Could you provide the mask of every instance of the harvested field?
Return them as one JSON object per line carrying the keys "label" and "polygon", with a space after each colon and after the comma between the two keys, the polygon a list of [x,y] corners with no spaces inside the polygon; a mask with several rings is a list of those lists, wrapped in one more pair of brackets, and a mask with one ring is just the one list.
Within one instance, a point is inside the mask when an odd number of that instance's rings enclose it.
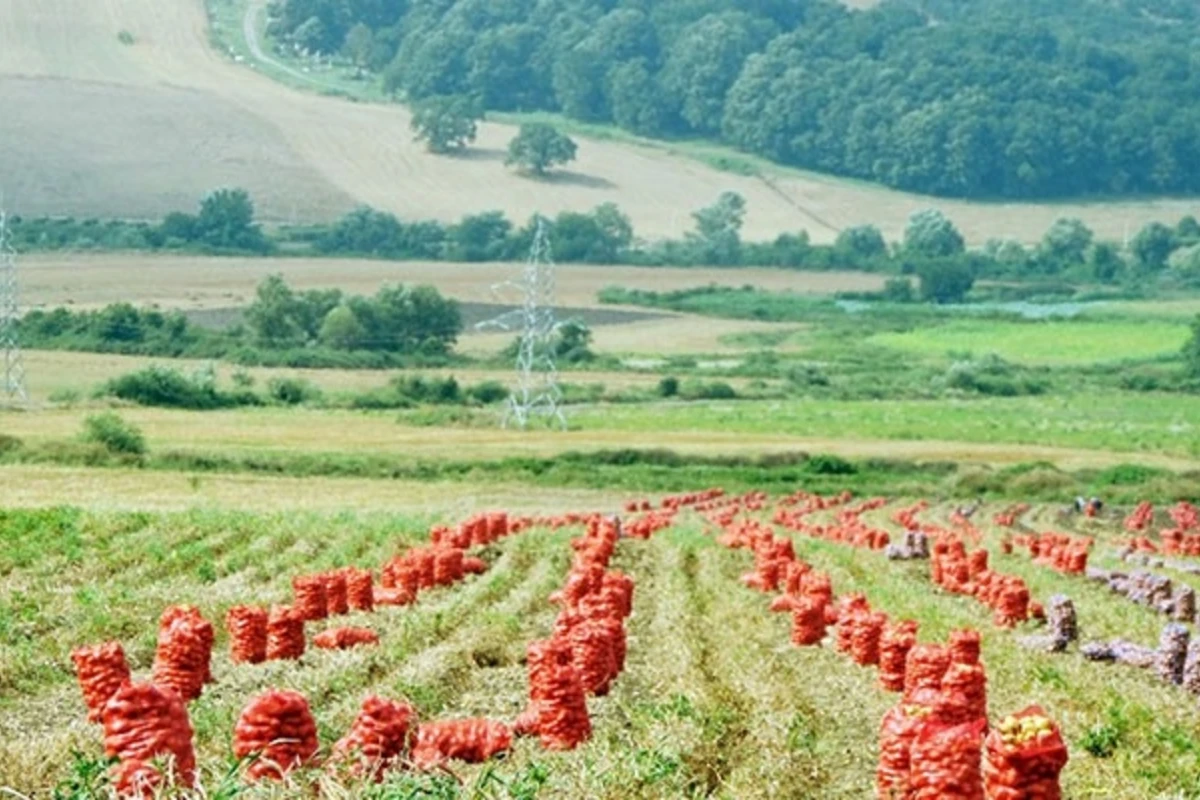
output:
{"label": "harvested field", "polygon": [[[511,722],[528,701],[526,644],[551,634],[557,609],[546,599],[567,577],[575,526],[558,531],[538,526],[478,549],[488,572],[446,587],[422,590],[414,604],[308,624],[309,634],[337,624],[365,625],[380,634],[380,645],[338,653],[309,649],[300,660],[234,665],[222,619],[233,604],[289,602],[289,577],[348,565],[373,567],[424,539],[431,522],[458,522],[457,507],[434,502],[424,514],[183,512],[4,511],[4,519],[17,528],[55,532],[37,554],[20,546],[0,554],[1,612],[19,626],[0,628],[0,783],[22,793],[42,793],[65,777],[74,757],[94,764],[102,752],[100,727],[88,724],[69,656],[72,647],[111,639],[122,642],[136,677],[145,676],[154,656],[157,618],[168,604],[193,603],[217,630],[211,668],[216,681],[189,705],[202,782],[210,796],[239,782],[230,774],[230,735],[240,708],[269,685],[305,694],[318,722],[318,744],[326,749],[348,728],[365,694],[411,701],[422,720],[482,716]],[[628,657],[608,696],[588,699],[593,736],[572,752],[547,752],[533,739],[517,739],[507,759],[482,767],[453,763],[456,781],[408,771],[394,776],[390,786],[415,796],[502,798],[521,785],[540,797],[677,798],[701,791],[742,798],[806,797],[836,800],[871,796],[878,754],[879,720],[899,697],[880,688],[877,669],[857,666],[828,639],[820,647],[789,644],[790,615],[768,613],[770,596],[745,585],[757,563],[746,550],[719,546],[714,524],[687,509],[650,539],[621,539],[609,566],[633,577],[632,616],[626,621]],[[875,609],[919,623],[921,642],[942,642],[953,630],[979,630],[992,721],[1037,702],[1061,728],[1071,758],[1061,776],[1065,797],[1126,800],[1183,795],[1199,776],[1191,751],[1200,735],[1186,691],[1160,681],[1151,670],[1090,663],[1075,651],[1046,654],[1019,645],[1034,624],[1005,630],[979,600],[931,585],[927,563],[886,561],[881,553],[833,536],[847,521],[821,511],[812,520],[832,531],[824,538],[777,526],[800,560],[828,575],[839,598],[858,592]],[[991,568],[1024,583],[1037,601],[1063,591],[1074,599],[1087,638],[1124,637],[1153,647],[1164,618],[1076,575],[1063,575],[999,545],[1011,532],[991,522],[999,507],[984,506],[963,534],[992,552]],[[1068,521],[1039,506],[1022,515],[1017,528],[1045,519],[1096,539],[1092,563],[1119,567],[1111,548],[1123,538],[1119,516]],[[897,499],[864,514],[864,524],[899,535],[897,515],[908,502]],[[953,507],[935,504],[917,516],[921,526],[950,532]],[[618,511],[616,500],[576,496],[589,510]],[[563,498],[550,491],[540,496],[546,510],[562,506]],[[744,519],[762,519],[777,507],[773,497],[762,512],[746,511]],[[300,789],[282,787],[271,796],[302,797]]]}
{"label": "harvested field", "polygon": [[[472,303],[516,302],[511,290],[493,291],[495,285],[520,277],[519,264],[461,264],[437,262],[403,262],[344,259],[273,259],[169,257],[140,254],[104,255],[58,254],[25,256],[21,260],[22,300],[27,307],[75,306],[89,308],[120,302],[155,304],[168,309],[230,308],[252,302],[255,288],[266,276],[279,273],[298,289],[338,287],[351,294],[372,294],[384,283],[432,284],[449,297]],[[597,294],[607,286],[663,291],[714,285],[739,286],[749,284],[771,290],[828,295],[840,291],[871,291],[883,286],[884,276],[851,271],[811,272],[765,269],[654,268],[563,265],[556,270],[557,300],[563,307],[586,308],[598,306]]]}
{"label": "harvested field", "polygon": [[[316,220],[363,202],[411,218],[459,219],[463,214],[499,209],[521,221],[538,211],[587,210],[605,201],[616,202],[630,215],[640,236],[679,236],[691,226],[690,213],[728,189],[741,193],[749,203],[744,235],[755,240],[805,228],[818,243],[832,241],[839,230],[855,224],[876,223],[890,239],[899,239],[910,212],[937,205],[953,218],[971,244],[1001,235],[1034,242],[1057,216],[1078,216],[1102,238],[1115,239],[1151,220],[1173,221],[1198,209],[1194,200],[1155,199],[1102,203],[987,204],[935,199],[764,165],[762,178],[723,173],[652,142],[581,140],[579,157],[570,170],[539,182],[510,174],[499,161],[514,128],[492,122],[481,126],[478,144],[463,158],[438,158],[411,142],[408,113],[400,107],[349,102],[292,90],[210,51],[202,0],[9,0],[0,11],[0,98],[9,112],[0,123],[7,154],[0,171],[10,209],[23,214],[145,217],[192,208],[203,193],[233,181],[253,191],[263,217],[276,222]],[[133,35],[132,46],[117,41],[122,30]]]}

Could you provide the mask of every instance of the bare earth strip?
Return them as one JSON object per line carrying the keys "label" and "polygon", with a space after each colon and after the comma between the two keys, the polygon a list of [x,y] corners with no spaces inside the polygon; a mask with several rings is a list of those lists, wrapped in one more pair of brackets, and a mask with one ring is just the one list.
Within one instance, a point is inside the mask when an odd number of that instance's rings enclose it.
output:
{"label": "bare earth strip", "polygon": [[[431,284],[450,297],[466,302],[490,303],[515,301],[512,291],[493,289],[496,285],[519,277],[521,267],[514,264],[461,264],[437,262],[404,262],[343,259],[271,259],[172,257],[132,254],[108,255],[57,254],[28,256],[21,258],[22,301],[31,308],[69,304],[81,307],[100,306],[115,302],[152,303],[167,308],[191,309],[235,307],[253,301],[255,286],[270,274],[281,274],[298,289],[337,287],[354,294],[372,294],[384,283]],[[607,286],[652,290],[676,290],[715,284],[729,286],[753,285],[769,290],[828,295],[840,291],[871,291],[882,287],[884,277],[860,272],[805,272],[765,269],[691,269],[569,265],[556,269],[556,293],[559,304],[568,307],[597,307],[597,294]]]}
{"label": "bare earth strip", "polygon": [[[320,219],[361,202],[411,218],[457,219],[464,214],[497,209],[520,221],[539,211],[586,210],[608,200],[619,203],[646,237],[678,236],[691,225],[690,212],[729,189],[745,195],[749,208],[745,234],[754,240],[806,228],[816,241],[831,241],[842,227],[868,222],[878,224],[890,238],[898,238],[911,211],[930,206],[943,207],[974,244],[996,235],[1036,240],[1057,216],[1079,216],[1104,238],[1119,239],[1151,219],[1172,220],[1200,209],[1194,200],[1154,200],[1113,203],[979,204],[928,198],[785,169],[769,180],[723,173],[657,148],[582,139],[578,162],[552,180],[532,181],[512,174],[500,163],[512,126],[483,124],[476,147],[464,158],[435,158],[410,140],[408,112],[399,107],[353,103],[291,90],[210,50],[202,0],[8,0],[0,5],[0,98],[7,112],[0,119],[0,139],[6,154],[0,172],[9,205],[19,213],[141,217],[192,208],[201,193],[222,185],[243,185],[254,193],[264,218],[277,221]],[[116,37],[124,29],[134,36],[134,45],[122,45]]]}

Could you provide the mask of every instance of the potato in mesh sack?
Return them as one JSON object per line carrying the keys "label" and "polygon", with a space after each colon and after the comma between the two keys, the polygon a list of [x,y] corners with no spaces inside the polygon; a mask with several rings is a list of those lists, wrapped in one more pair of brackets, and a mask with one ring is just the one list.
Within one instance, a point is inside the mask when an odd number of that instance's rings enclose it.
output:
{"label": "potato in mesh sack", "polygon": [[906,701],[918,690],[940,690],[941,682],[950,664],[950,653],[944,646],[933,644],[917,644],[909,652],[906,659],[904,694]]}
{"label": "potato in mesh sack", "polygon": [[295,576],[292,580],[294,599],[294,608],[304,621],[314,621],[326,619],[328,615],[327,596],[324,576],[320,575]]}
{"label": "potato in mesh sack", "polygon": [[911,747],[916,736],[933,711],[931,707],[910,703],[900,703],[886,713],[881,722],[879,737],[880,754],[876,776],[876,792],[878,800],[907,800],[910,791]]}
{"label": "potato in mesh sack", "polygon": [[365,700],[349,731],[333,747],[332,763],[339,767],[349,765],[350,773],[356,776],[366,775],[377,782],[382,781],[385,773],[399,762],[409,748],[411,736],[416,722],[416,713],[410,705],[370,695]]}
{"label": "potato in mesh sack", "polygon": [[267,660],[297,659],[303,656],[306,646],[303,617],[296,610],[289,606],[272,606],[268,620]]}
{"label": "potato in mesh sack", "polygon": [[439,586],[447,586],[463,579],[464,572],[463,565],[464,553],[461,549],[450,547],[438,547],[433,550],[434,560],[434,583]]}
{"label": "potato in mesh sack", "polygon": [[226,627],[230,637],[230,648],[231,660],[235,663],[244,663],[257,664],[266,660],[268,635],[268,612],[260,607],[246,606],[234,606],[226,613]]}
{"label": "potato in mesh sack", "polygon": [[379,644],[379,637],[375,632],[365,628],[355,627],[343,627],[325,631],[315,636],[313,640],[314,646],[321,649],[334,650],[341,650],[350,649],[358,646]]}
{"label": "potato in mesh sack", "polygon": [[984,800],[981,760],[983,735],[988,723],[984,718],[975,721],[956,725],[927,720],[913,741],[911,752],[911,800]]}
{"label": "potato in mesh sack", "polygon": [[[166,608],[160,617],[159,627],[160,631],[166,628],[177,619],[188,619],[202,640],[204,649],[211,655],[215,640],[215,632],[212,624],[205,619],[197,607],[189,605],[173,605]],[[213,682],[214,678],[211,673],[211,657],[205,659],[205,673],[203,682],[208,683]]]}
{"label": "potato in mesh sack", "polygon": [[512,745],[512,731],[504,722],[486,719],[463,719],[427,722],[419,725],[411,752],[411,761],[416,769],[429,770],[437,767],[452,759],[473,763],[482,763],[497,755],[508,752]]}
{"label": "potato in mesh sack", "polygon": [[325,584],[327,612],[332,615],[344,615],[349,613],[349,609],[347,589],[347,571],[343,569],[329,572],[323,576]]}
{"label": "potato in mesh sack", "polygon": [[903,691],[905,678],[905,663],[909,652],[916,644],[918,623],[912,620],[904,620],[886,626],[880,640],[879,677],[880,685],[886,690],[896,692]]}
{"label": "potato in mesh sack", "polygon": [[1022,711],[1004,718],[988,735],[984,744],[983,774],[987,796],[990,800],[1059,800],[1062,795],[1058,777],[1070,758],[1059,729],[1038,706],[1032,706]]}
{"label": "potato in mesh sack", "polygon": [[975,629],[960,629],[950,632],[948,647],[950,654],[951,662],[970,665],[976,665],[980,663],[981,649],[981,634]]}
{"label": "potato in mesh sack", "polygon": [[544,747],[551,750],[570,750],[590,738],[592,730],[583,687],[574,665],[571,645],[558,636],[549,639],[533,642],[527,648],[527,662],[529,674],[531,707],[537,713],[536,730]]}
{"label": "potato in mesh sack", "polygon": [[251,759],[246,769],[246,777],[253,782],[264,779],[281,780],[293,769],[310,764],[316,755],[318,748],[316,724],[306,698],[295,691],[270,690],[251,700],[243,710],[235,726],[233,744],[234,754],[240,759]]}
{"label": "potato in mesh sack", "polygon": [[131,677],[122,645],[116,641],[110,641],[99,645],[77,648],[71,654],[88,713],[88,722],[100,722],[105,704]]}
{"label": "potato in mesh sack", "polygon": [[855,619],[850,635],[850,645],[849,652],[853,661],[860,666],[871,666],[878,665],[880,658],[880,644],[883,630],[887,622],[887,614],[880,612],[872,612],[858,615]]}
{"label": "potato in mesh sack", "polygon": [[346,572],[347,598],[347,603],[350,609],[369,612],[374,611],[373,575],[369,569],[348,568]]}
{"label": "potato in mesh sack", "polygon": [[165,783],[167,778],[150,764],[156,761],[171,760],[169,774],[180,786],[193,787],[195,779],[195,756],[193,746],[193,732],[183,700],[173,689],[151,683],[126,683],[109,699],[102,712],[106,755],[121,760],[115,775],[118,793],[144,796],[144,792]]}
{"label": "potato in mesh sack", "polygon": [[793,608],[793,622],[791,640],[794,645],[801,646],[810,646],[819,644],[826,637],[826,605],[816,598],[806,596],[799,599]]}
{"label": "potato in mesh sack", "polygon": [[211,624],[201,618],[190,616],[176,616],[159,631],[156,653],[152,669],[153,682],[174,689],[186,703],[194,700],[202,694],[205,681],[210,675],[211,648],[213,639]]}
{"label": "potato in mesh sack", "polygon": [[985,718],[987,710],[986,675],[983,666],[979,664],[956,663],[952,663],[943,677],[941,685],[941,698],[935,708],[938,719],[943,722],[959,724]]}

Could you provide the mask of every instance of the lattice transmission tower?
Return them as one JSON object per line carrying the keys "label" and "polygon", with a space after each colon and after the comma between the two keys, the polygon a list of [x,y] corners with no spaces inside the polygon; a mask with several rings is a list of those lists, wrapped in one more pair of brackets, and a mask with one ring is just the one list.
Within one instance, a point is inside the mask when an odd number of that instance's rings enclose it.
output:
{"label": "lattice transmission tower", "polygon": [[17,335],[19,295],[16,268],[16,250],[12,247],[6,212],[0,207],[0,348],[3,352],[3,397],[6,402],[23,404],[29,402],[25,386],[25,373]]}
{"label": "lattice transmission tower", "polygon": [[519,279],[492,286],[493,294],[499,296],[503,290],[516,290],[521,294],[520,307],[497,318],[479,324],[477,328],[520,332],[516,362],[516,383],[510,393],[502,420],[504,428],[513,425],[525,430],[535,419],[565,429],[567,425],[561,406],[562,394],[558,381],[554,349],[558,324],[555,317],[555,270],[545,218],[538,216],[531,251]]}

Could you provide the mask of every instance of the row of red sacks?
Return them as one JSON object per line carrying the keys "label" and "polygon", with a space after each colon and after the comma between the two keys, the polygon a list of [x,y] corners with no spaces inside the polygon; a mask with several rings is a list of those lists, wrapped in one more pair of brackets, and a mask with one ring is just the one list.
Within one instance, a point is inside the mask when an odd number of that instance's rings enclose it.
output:
{"label": "row of red sacks", "polygon": [[[226,616],[232,662],[259,663],[266,660],[294,659],[304,654],[306,621],[347,613],[351,610],[372,611],[376,604],[407,604],[415,599],[416,590],[460,580],[466,573],[486,570],[486,563],[450,546],[412,549],[423,554],[409,558],[422,566],[414,581],[415,588],[400,599],[386,587],[374,587],[372,571],[352,568],[293,578],[294,606],[273,606],[270,611],[254,606],[233,606]],[[194,606],[171,606],[162,614],[150,684],[143,684],[131,701],[126,697],[123,708],[140,698],[151,698],[144,686],[175,695],[182,704],[200,697],[204,684],[212,681],[211,656],[215,636],[212,624]],[[134,685],[122,646],[117,642],[76,649],[72,654],[90,722],[103,722],[106,706],[124,687]],[[378,636],[368,629],[347,627],[326,630],[313,638],[317,648],[340,649],[378,642]],[[135,754],[139,748],[116,747],[130,755],[123,757],[114,776],[119,789],[150,781],[155,770]],[[511,531],[506,515],[487,515],[490,525],[487,534],[476,539],[486,544]],[[147,741],[175,741],[166,732],[173,727],[165,724],[157,740],[153,736],[143,736]],[[161,698],[155,701],[159,709],[171,705]],[[476,524],[475,517],[460,526],[469,529]]]}
{"label": "row of red sacks", "polygon": [[1046,532],[1039,534],[1026,535],[1022,534],[1007,538],[1002,543],[1003,552],[1011,553],[1014,548],[1020,548],[1028,551],[1034,563],[1053,569],[1064,574],[1082,575],[1086,572],[1088,557],[1095,540],[1090,537],[1083,537],[1065,533]]}
{"label": "row of red sacks", "polygon": [[916,645],[917,624],[911,619],[889,624],[886,614],[872,610],[863,595],[848,595],[832,606],[829,579],[795,557],[790,541],[776,537],[769,527],[751,520],[721,519],[725,532],[718,541],[729,547],[748,547],[756,557],[756,572],[741,578],[744,584],[765,591],[774,590],[773,579],[781,574],[784,594],[772,601],[771,610],[794,612],[793,642],[803,645],[818,644],[824,637],[825,624],[838,624],[836,647],[861,665],[878,665],[881,685],[890,692],[904,690],[904,701],[885,717],[881,729],[881,756],[877,787],[879,798],[972,798],[999,798],[1059,797],[1058,775],[1066,761],[1066,749],[1055,727],[1052,740],[1041,740],[1031,747],[1012,748],[995,733],[986,740],[987,760],[980,760],[986,721],[986,675],[980,660],[980,634],[975,631],[953,631],[949,645]]}
{"label": "row of red sacks", "polygon": [[993,622],[999,627],[1013,627],[1030,618],[1040,618],[1045,615],[1040,606],[1032,602],[1029,587],[1022,578],[997,572],[989,568],[989,555],[987,550],[979,549],[967,553],[964,542],[951,533],[934,541],[931,557],[931,581],[949,592],[973,597],[993,610]]}
{"label": "row of red sacks", "polygon": [[1000,527],[1011,528],[1015,526],[1022,515],[1030,510],[1030,506],[1024,503],[1020,503],[1008,507],[1004,510],[993,515],[993,523]]}

